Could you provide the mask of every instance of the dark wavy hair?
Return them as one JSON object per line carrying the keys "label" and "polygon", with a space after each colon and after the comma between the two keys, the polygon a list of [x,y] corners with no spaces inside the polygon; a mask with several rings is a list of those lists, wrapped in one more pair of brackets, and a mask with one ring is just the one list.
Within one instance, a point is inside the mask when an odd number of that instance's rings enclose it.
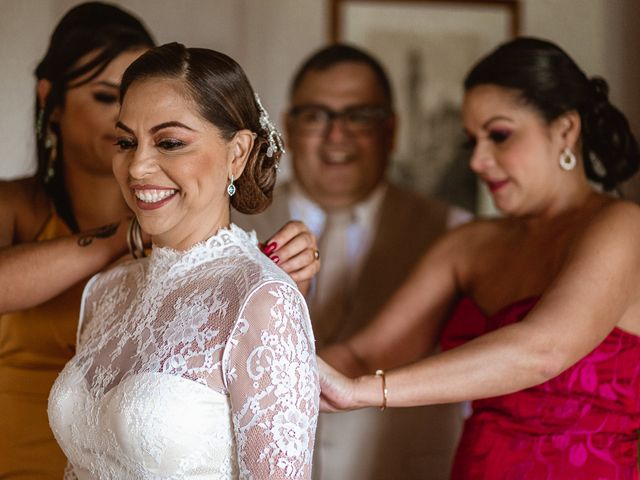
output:
{"label": "dark wavy hair", "polygon": [[602,185],[605,190],[611,190],[636,172],[640,163],[638,143],[630,129],[626,117],[608,100],[608,86],[605,80],[599,77],[588,78],[566,52],[551,42],[542,39],[522,37],[503,44],[478,62],[467,75],[463,86],[468,90],[478,85],[490,84],[517,90],[525,102],[536,109],[546,121],[550,122],[568,111],[577,111],[580,116],[582,126],[581,135],[583,161],[586,174],[589,179]]}
{"label": "dark wavy hair", "polygon": [[[99,2],[88,2],[79,5],[68,11],[58,24],[52,34],[47,52],[36,68],[35,73],[37,79],[48,79],[51,83],[51,89],[42,108],[36,97],[35,117],[37,137],[37,178],[41,180],[57,211],[72,231],[78,231],[77,222],[73,215],[68,194],[64,182],[63,139],[58,125],[51,120],[51,114],[56,107],[64,107],[66,92],[70,89],[88,83],[107,68],[110,62],[123,52],[139,48],[152,47],[154,42],[150,34],[140,20],[118,7]],[[48,127],[57,137],[57,156],[54,177],[45,183],[51,151],[46,144],[46,131]],[[80,59],[91,52],[97,52],[96,56],[90,61],[81,65],[76,65]],[[85,76],[80,82],[76,80]]]}
{"label": "dark wavy hair", "polygon": [[231,199],[231,205],[241,213],[259,213],[270,205],[276,178],[276,167],[282,152],[278,150],[267,157],[269,146],[268,132],[260,124],[260,110],[253,90],[248,79],[239,64],[225,54],[212,50],[201,48],[187,48],[183,45],[175,42],[154,48],[146,52],[129,66],[125,72],[121,83],[120,98],[122,103],[132,83],[152,78],[176,79],[183,83],[185,90],[199,110],[200,115],[218,128],[225,140],[231,140],[238,131],[247,129],[257,134],[242,175],[236,180],[237,192]]}

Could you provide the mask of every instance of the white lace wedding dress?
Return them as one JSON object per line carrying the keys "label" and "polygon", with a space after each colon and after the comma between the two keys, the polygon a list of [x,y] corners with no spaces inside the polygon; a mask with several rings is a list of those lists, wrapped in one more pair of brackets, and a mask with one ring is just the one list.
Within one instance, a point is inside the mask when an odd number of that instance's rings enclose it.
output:
{"label": "white lace wedding dress", "polygon": [[95,276],[84,291],[76,354],[57,379],[49,397],[49,416],[52,429],[69,461],[65,479],[271,479],[310,478],[312,454],[318,409],[319,387],[312,331],[304,299],[288,276],[257,249],[255,236],[233,226],[185,252],[155,247],[149,258],[127,262]]}

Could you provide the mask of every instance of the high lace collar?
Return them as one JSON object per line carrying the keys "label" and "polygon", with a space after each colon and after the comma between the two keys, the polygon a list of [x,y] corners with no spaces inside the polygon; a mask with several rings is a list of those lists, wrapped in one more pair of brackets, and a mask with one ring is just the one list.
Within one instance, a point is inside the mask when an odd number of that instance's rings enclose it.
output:
{"label": "high lace collar", "polygon": [[154,245],[149,260],[149,265],[152,270],[171,270],[175,268],[193,267],[216,258],[233,255],[251,248],[255,248],[258,242],[254,231],[247,232],[231,222],[229,228],[222,228],[215,234],[209,238],[195,244],[186,250],[179,250],[169,247],[159,247]]}

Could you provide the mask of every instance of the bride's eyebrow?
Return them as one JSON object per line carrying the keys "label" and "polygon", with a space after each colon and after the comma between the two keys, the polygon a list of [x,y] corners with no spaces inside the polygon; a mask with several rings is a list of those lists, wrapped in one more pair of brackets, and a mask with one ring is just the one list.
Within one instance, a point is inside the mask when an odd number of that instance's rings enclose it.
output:
{"label": "bride's eyebrow", "polygon": [[168,121],[170,122],[165,122],[155,126],[149,129],[150,134],[151,133],[155,133],[160,130],[167,128],[173,127],[182,128],[193,132],[197,132],[197,131],[190,127],[180,122],[176,121]]}

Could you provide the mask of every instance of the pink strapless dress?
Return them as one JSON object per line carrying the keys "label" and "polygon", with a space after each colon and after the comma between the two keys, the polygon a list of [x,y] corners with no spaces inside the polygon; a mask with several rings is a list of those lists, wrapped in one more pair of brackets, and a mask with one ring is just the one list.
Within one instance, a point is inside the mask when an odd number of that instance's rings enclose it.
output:
{"label": "pink strapless dress", "polygon": [[[451,479],[522,480],[635,480],[639,479],[637,459],[640,418],[640,337],[616,328],[591,353],[560,375],[540,385],[515,393],[473,402],[473,414],[466,422],[454,462]],[[466,297],[459,302],[442,336],[442,349],[450,349],[485,333],[521,320],[535,305],[539,298],[527,298],[507,306],[488,318],[470,298]]]}

